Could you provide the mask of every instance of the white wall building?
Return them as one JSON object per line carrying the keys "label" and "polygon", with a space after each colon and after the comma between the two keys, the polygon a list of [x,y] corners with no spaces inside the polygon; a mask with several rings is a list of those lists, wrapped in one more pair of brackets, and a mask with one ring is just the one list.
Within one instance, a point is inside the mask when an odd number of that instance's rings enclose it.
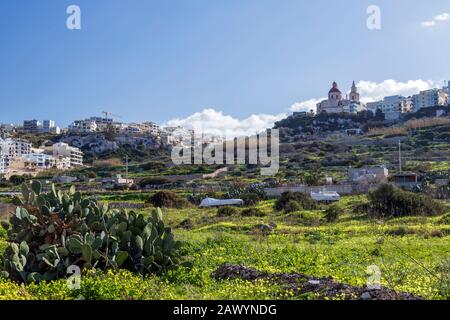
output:
{"label": "white wall building", "polygon": [[36,168],[41,169],[46,169],[54,167],[56,164],[56,159],[50,155],[49,155],[42,153],[29,153],[31,154],[26,154],[21,156],[24,161],[30,163],[34,163]]}
{"label": "white wall building", "polygon": [[70,132],[83,133],[89,133],[96,132],[98,127],[96,122],[91,120],[75,120],[70,126],[69,124],[69,128],[68,128]]}
{"label": "white wall building", "polygon": [[56,124],[54,120],[43,120],[42,128],[42,132],[47,133],[56,134],[60,134],[61,130]]}
{"label": "white wall building", "polygon": [[82,166],[83,164],[83,152],[79,149],[75,147],[69,146],[68,144],[64,143],[57,143],[52,146],[53,157],[58,158],[56,159],[65,158],[69,158],[70,160],[70,167],[75,167]]}
{"label": "white wall building", "polygon": [[448,103],[448,94],[447,90],[441,89],[431,89],[429,90],[423,91],[418,94],[412,96],[412,100],[414,111],[414,113],[424,108],[434,107],[439,106],[446,106]]}
{"label": "white wall building", "polygon": [[20,157],[23,155],[31,153],[31,143],[24,140],[8,138],[6,139],[0,138],[0,173],[5,173],[13,159],[16,157]]}
{"label": "white wall building", "polygon": [[412,99],[397,95],[394,96],[390,96],[386,97],[381,101],[372,102],[367,104],[367,110],[375,114],[377,110],[381,110],[384,114],[386,120],[395,120],[399,119],[401,113],[406,113],[412,111]]}
{"label": "white wall building", "polygon": [[0,154],[0,174],[2,174],[6,173],[7,166],[6,165],[6,157],[4,155]]}

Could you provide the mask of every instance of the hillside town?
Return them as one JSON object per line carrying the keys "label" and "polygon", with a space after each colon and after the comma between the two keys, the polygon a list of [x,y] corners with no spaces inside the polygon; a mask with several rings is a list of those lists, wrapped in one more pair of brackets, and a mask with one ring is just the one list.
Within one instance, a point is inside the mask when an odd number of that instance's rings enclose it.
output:
{"label": "hillside town", "polygon": [[[223,137],[202,135],[200,139],[194,139],[197,133],[192,130],[187,130],[181,127],[162,127],[155,123],[148,121],[140,123],[125,123],[115,120],[115,115],[109,112],[103,112],[103,117],[95,116],[85,119],[74,120],[67,128],[60,128],[54,120],[24,120],[21,125],[7,124],[0,124],[0,173],[7,178],[13,175],[35,175],[39,172],[52,168],[64,171],[83,166],[83,157],[86,152],[100,155],[106,152],[113,152],[125,145],[134,148],[143,148],[151,150],[160,149],[169,149],[174,146],[183,145],[190,145],[197,140],[203,143],[219,143],[223,141]],[[353,80],[349,93],[344,96],[337,83],[333,82],[328,94],[328,99],[317,104],[315,124],[321,126],[321,115],[355,115],[369,112],[373,116],[382,114],[385,124],[394,125],[406,115],[411,115],[427,108],[445,107],[449,106],[449,93],[450,81],[447,87],[423,91],[408,97],[398,95],[385,97],[382,101],[362,103],[358,88]],[[24,135],[39,136],[44,136],[48,138],[43,145],[35,145],[23,138]],[[294,112],[287,120],[312,115],[307,112]],[[353,126],[350,130],[357,133],[363,132],[361,126]],[[437,110],[435,116],[445,115],[447,111]],[[58,137],[55,142],[51,141],[51,137]]]}
{"label": "hillside town", "polygon": [[408,97],[397,95],[384,97],[383,100],[372,102],[365,104],[360,101],[360,95],[354,81],[349,92],[344,99],[343,94],[339,88],[337,83],[333,82],[332,87],[328,94],[328,99],[317,104],[317,113],[351,113],[355,114],[367,110],[374,114],[378,111],[382,112],[386,120],[398,120],[404,114],[416,112],[422,109],[426,108],[449,105],[449,96],[450,80],[447,86],[440,89],[435,88],[423,91]]}

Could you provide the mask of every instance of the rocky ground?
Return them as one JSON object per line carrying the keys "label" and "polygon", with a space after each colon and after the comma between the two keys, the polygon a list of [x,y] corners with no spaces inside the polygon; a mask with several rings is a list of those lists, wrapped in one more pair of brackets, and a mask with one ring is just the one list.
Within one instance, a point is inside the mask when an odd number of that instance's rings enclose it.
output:
{"label": "rocky ground", "polygon": [[214,279],[221,280],[240,279],[250,281],[254,281],[260,279],[269,281],[282,286],[296,294],[301,294],[312,293],[317,299],[338,298],[349,300],[422,300],[422,298],[408,293],[397,292],[387,288],[381,287],[381,289],[370,289],[366,287],[358,287],[336,282],[331,278],[318,278],[296,273],[280,273],[272,274],[263,272],[253,269],[238,265],[224,264],[213,273]]}

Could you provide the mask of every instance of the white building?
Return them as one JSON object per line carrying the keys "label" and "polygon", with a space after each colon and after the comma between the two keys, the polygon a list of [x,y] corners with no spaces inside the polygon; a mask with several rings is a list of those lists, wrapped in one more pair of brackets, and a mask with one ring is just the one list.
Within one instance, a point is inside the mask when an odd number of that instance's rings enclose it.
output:
{"label": "white building", "polygon": [[5,173],[12,161],[16,157],[20,157],[23,155],[31,153],[31,143],[24,140],[8,138],[6,139],[0,138],[0,173]]}
{"label": "white building", "polygon": [[390,96],[386,97],[381,101],[367,103],[367,110],[368,110],[375,114],[377,110],[381,110],[384,114],[386,120],[395,120],[399,119],[401,113],[406,113],[412,111],[412,99],[397,95],[394,96]]}
{"label": "white building", "polygon": [[54,120],[43,120],[42,128],[42,132],[47,133],[56,134],[60,134],[61,130],[56,124]]}
{"label": "white building", "polygon": [[4,155],[0,154],[0,174],[2,174],[6,173],[7,168],[6,163],[6,157]]}
{"label": "white building", "polygon": [[355,113],[364,109],[364,108],[360,101],[360,95],[358,91],[354,81],[353,82],[350,93],[344,100],[336,82],[333,82],[332,87],[328,94],[328,99],[324,100],[317,104],[317,113]]}
{"label": "white building", "polygon": [[26,154],[21,156],[22,159],[27,163],[33,163],[35,168],[42,169],[46,169],[54,167],[56,165],[56,161],[55,158],[50,155],[49,155],[42,153],[29,153],[31,154]]}
{"label": "white building", "polygon": [[89,133],[96,132],[98,127],[96,122],[91,120],[75,120],[70,126],[69,124],[69,128],[68,128],[70,132],[83,133]]}
{"label": "white building", "polygon": [[0,127],[1,130],[5,132],[11,132],[16,131],[17,128],[16,125],[12,124],[1,124]]}
{"label": "white building", "polygon": [[448,103],[448,94],[447,90],[443,89],[431,89],[429,90],[423,91],[418,94],[412,96],[412,100],[414,111],[414,113],[424,108],[434,107],[439,106],[446,106]]}
{"label": "white building", "polygon": [[53,157],[57,159],[65,158],[69,158],[70,160],[70,167],[75,167],[82,166],[83,164],[83,152],[79,149],[75,147],[72,147],[65,143],[57,143],[52,146]]}

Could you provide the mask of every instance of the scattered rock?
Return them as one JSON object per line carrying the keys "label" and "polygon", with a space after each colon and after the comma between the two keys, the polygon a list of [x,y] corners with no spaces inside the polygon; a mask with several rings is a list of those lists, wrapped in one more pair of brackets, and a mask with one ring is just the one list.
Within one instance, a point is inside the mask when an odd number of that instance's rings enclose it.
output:
{"label": "scattered rock", "polygon": [[349,300],[423,300],[423,298],[407,293],[397,292],[387,288],[382,287],[378,290],[370,290],[366,287],[358,287],[336,282],[331,278],[316,278],[302,274],[294,273],[268,273],[238,265],[227,264],[223,264],[213,273],[213,277],[218,280],[225,280],[240,279],[250,281],[254,281],[258,279],[262,279],[267,280],[282,286],[287,290],[289,290],[297,294],[312,293],[316,295],[317,299],[322,299],[339,297]]}
{"label": "scattered rock", "polygon": [[269,224],[270,225],[262,223],[255,226],[256,229],[266,235],[271,234],[274,229],[274,227]]}
{"label": "scattered rock", "polygon": [[372,299],[372,297],[369,292],[363,292],[360,298],[363,300],[368,300]]}

